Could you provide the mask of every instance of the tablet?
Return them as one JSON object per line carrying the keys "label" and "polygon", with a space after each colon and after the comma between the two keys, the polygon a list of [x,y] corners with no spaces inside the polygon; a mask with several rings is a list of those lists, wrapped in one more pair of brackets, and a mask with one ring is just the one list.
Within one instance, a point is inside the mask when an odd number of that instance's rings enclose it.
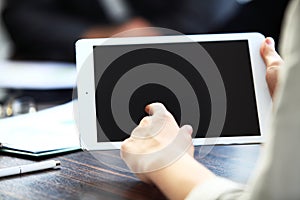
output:
{"label": "tablet", "polygon": [[193,141],[194,145],[213,144],[256,143],[263,142],[263,137],[266,132],[267,120],[272,103],[265,78],[266,68],[260,55],[260,46],[264,40],[264,36],[258,33],[236,33],[232,34],[219,34],[176,36],[139,37],[125,38],[81,39],[76,44],[76,55],[78,75],[77,85],[79,118],[78,123],[82,147],[87,150],[116,149],[120,148],[121,142],[130,136],[131,132],[145,115],[144,108],[147,104],[154,102],[162,102],[173,115],[179,125],[191,124],[194,130]]}

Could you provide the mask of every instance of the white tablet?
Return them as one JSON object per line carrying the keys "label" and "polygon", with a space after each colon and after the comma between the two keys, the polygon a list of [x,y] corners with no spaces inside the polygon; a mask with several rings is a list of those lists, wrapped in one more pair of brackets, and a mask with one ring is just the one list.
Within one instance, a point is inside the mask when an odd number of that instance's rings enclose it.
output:
{"label": "white tablet", "polygon": [[272,105],[271,99],[265,79],[266,68],[260,55],[260,46],[265,37],[258,33],[242,33],[240,34],[219,34],[201,35],[144,37],[93,39],[81,39],[76,44],[76,54],[78,74],[77,86],[79,119],[78,123],[82,147],[87,150],[110,149],[120,148],[121,142],[129,136],[131,132],[145,115],[144,108],[147,104],[154,102],[162,102],[174,116],[179,125],[191,124],[194,130],[193,139],[195,145],[210,144],[259,143],[263,141],[263,136],[266,132],[267,119]]}

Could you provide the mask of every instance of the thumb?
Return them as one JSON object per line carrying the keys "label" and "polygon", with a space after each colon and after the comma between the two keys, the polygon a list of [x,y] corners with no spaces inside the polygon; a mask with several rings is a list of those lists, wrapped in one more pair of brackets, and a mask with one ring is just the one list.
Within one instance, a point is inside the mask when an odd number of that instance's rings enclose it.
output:
{"label": "thumb", "polygon": [[283,64],[283,60],[282,59],[276,51],[275,48],[275,43],[273,38],[269,37],[267,37],[261,46],[260,51],[262,57],[267,67],[267,69],[272,68],[278,68]]}
{"label": "thumb", "polygon": [[270,93],[272,97],[274,96],[274,92],[276,88],[278,80],[278,74],[280,69],[283,64],[283,61],[275,49],[275,43],[273,39],[269,37],[265,39],[265,40],[261,46],[260,52],[263,59],[267,68],[266,73],[266,79]]}

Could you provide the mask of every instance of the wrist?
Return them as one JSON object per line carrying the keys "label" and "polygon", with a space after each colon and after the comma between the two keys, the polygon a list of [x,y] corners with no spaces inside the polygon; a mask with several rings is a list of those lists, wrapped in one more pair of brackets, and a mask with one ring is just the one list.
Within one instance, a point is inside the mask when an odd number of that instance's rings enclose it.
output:
{"label": "wrist", "polygon": [[192,190],[196,186],[214,178],[215,178],[215,175],[202,165],[199,163],[192,157],[188,154],[184,154],[182,157],[172,164],[160,170],[149,173],[146,177],[154,184],[165,194],[171,199],[184,199]]}

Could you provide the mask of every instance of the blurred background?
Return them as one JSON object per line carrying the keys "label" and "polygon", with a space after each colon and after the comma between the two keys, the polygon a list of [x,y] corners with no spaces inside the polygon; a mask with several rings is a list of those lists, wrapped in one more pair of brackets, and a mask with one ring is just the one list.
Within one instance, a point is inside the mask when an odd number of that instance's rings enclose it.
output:
{"label": "blurred background", "polygon": [[[122,31],[138,28],[154,26],[172,29],[185,34],[248,32],[259,32],[267,36],[273,37],[278,45],[283,16],[288,0],[162,0],[71,0],[0,0],[1,23],[0,28],[0,117],[15,115],[21,113],[32,112],[41,109],[49,104],[58,104],[72,100],[72,90],[75,85],[76,78],[75,65],[75,52],[74,43],[81,38],[92,38],[109,37]],[[150,35],[155,33],[146,33]]]}

